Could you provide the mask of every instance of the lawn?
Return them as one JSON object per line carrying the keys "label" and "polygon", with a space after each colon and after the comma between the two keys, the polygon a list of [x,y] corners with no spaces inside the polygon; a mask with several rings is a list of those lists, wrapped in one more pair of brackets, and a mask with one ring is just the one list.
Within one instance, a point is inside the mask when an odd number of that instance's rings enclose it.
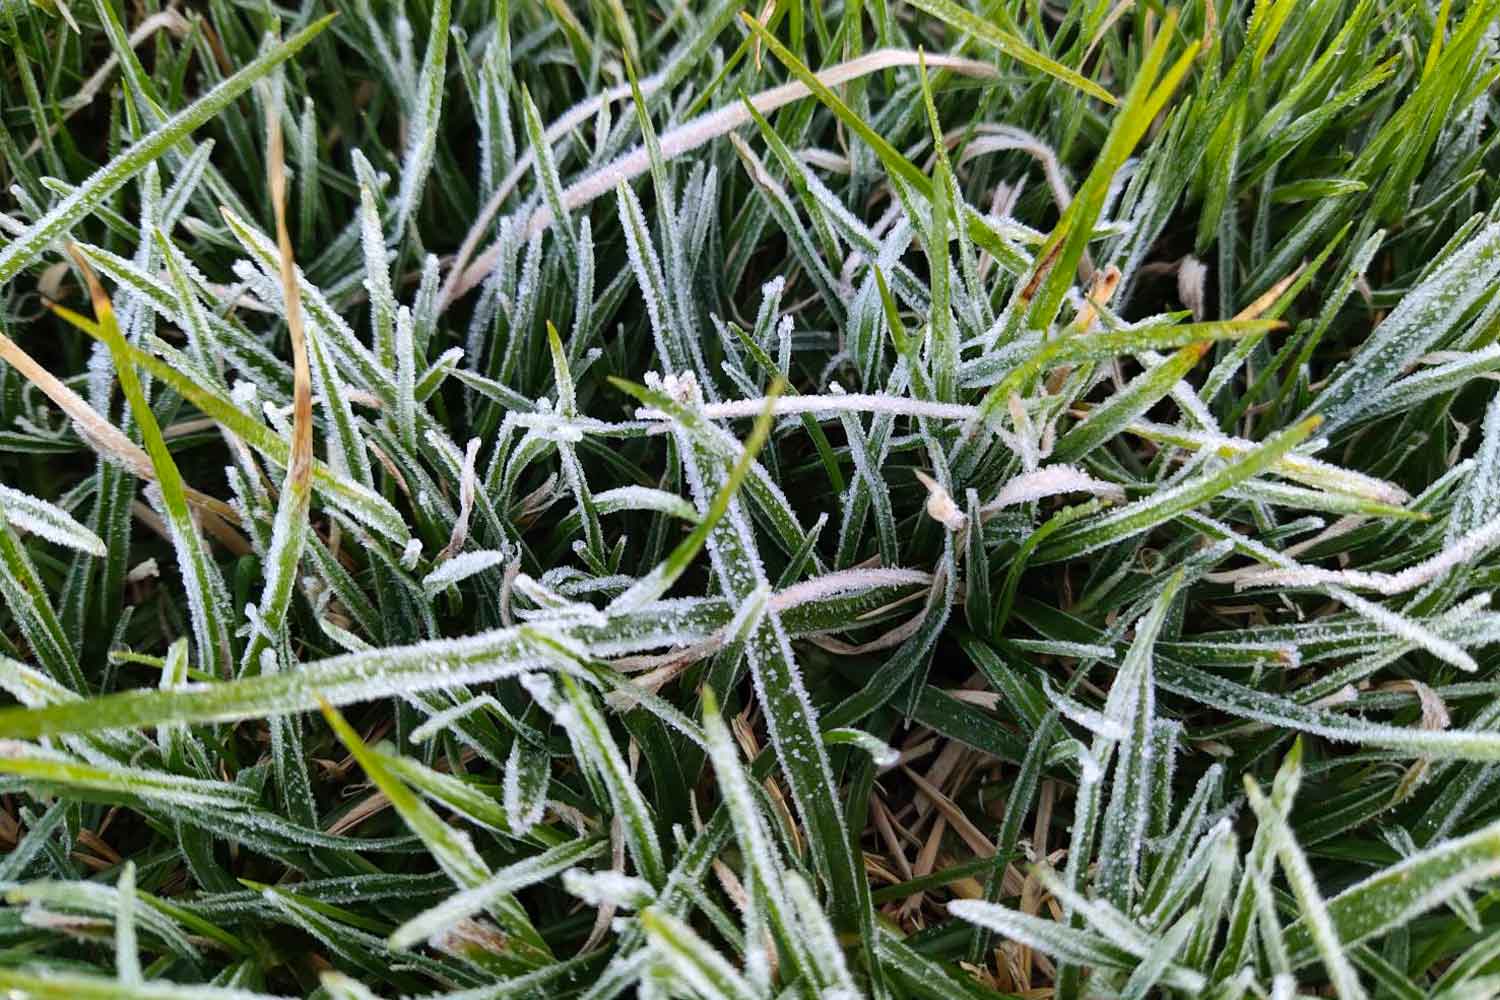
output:
{"label": "lawn", "polygon": [[250,1000],[267,996],[700,1000],[1500,998],[1500,475],[1500,0],[524,0],[0,0],[0,995],[21,999]]}

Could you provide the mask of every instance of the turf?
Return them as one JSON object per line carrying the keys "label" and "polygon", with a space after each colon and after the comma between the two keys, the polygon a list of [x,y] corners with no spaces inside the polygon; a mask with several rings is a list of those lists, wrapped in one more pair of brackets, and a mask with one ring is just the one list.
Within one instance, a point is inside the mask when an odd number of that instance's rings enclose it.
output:
{"label": "turf", "polygon": [[1077,0],[769,0],[352,0],[348,2],[3,0],[0,24],[0,992],[9,997],[664,998],[1494,997],[1500,989],[1500,614],[1500,218],[1496,205],[1500,0]]}

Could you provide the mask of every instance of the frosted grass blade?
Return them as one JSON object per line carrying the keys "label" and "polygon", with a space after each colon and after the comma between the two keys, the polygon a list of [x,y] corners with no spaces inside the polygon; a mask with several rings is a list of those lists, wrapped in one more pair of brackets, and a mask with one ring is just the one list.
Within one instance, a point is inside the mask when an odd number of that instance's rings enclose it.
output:
{"label": "frosted grass blade", "polygon": [[[484,884],[492,875],[467,835],[450,827],[386,767],[379,755],[371,751],[338,711],[325,702],[321,707],[324,715],[339,738],[416,835],[422,840],[445,873],[462,889],[472,889]],[[487,898],[484,905],[515,938],[513,946],[518,956],[533,965],[550,959],[550,953],[522,908],[506,891]]]}
{"label": "frosted grass blade", "polygon": [[639,872],[652,886],[659,889],[665,882],[667,871],[656,829],[655,819],[610,733],[607,723],[588,692],[572,677],[561,676],[566,703],[554,710],[554,715],[567,731],[578,756],[594,770],[606,788],[615,813],[620,816],[624,826],[626,842]]}
{"label": "frosted grass blade", "polygon": [[1237,484],[1262,472],[1309,437],[1319,425],[1319,418],[1311,417],[1278,434],[1254,450],[1228,463],[1221,468],[1174,487],[1161,490],[1149,497],[1097,519],[1066,526],[1038,548],[1034,560],[1041,565],[1080,555],[1132,536],[1189,511]]}
{"label": "frosted grass blade", "polygon": [[451,10],[451,0],[437,0],[432,6],[431,21],[426,35],[427,46],[415,94],[411,95],[411,121],[408,126],[407,146],[402,163],[400,185],[397,195],[394,228],[398,235],[405,230],[409,220],[416,211],[422,192],[432,168],[438,137],[444,95]]}
{"label": "frosted grass blade", "polygon": [[653,949],[666,963],[674,975],[701,996],[722,1000],[757,1000],[758,995],[744,979],[723,957],[684,922],[654,907],[642,912],[639,918]]}
{"label": "frosted grass blade", "polygon": [[1328,418],[1325,433],[1333,434],[1349,425],[1377,403],[1381,393],[1412,360],[1426,351],[1448,331],[1454,321],[1485,294],[1492,293],[1496,277],[1500,275],[1500,224],[1487,227],[1448,258],[1392,311],[1359,350],[1309,405]]}
{"label": "frosted grass blade", "polygon": [[590,838],[580,838],[500,869],[479,884],[450,896],[438,905],[401,924],[390,936],[389,945],[395,949],[404,949],[444,933],[456,923],[488,908],[504,896],[551,877],[601,854],[605,846],[601,841]]}
{"label": "frosted grass blade", "polygon": [[8,498],[0,494],[0,594],[34,654],[49,674],[51,680],[74,692],[87,691],[87,685],[78,663],[76,651],[69,642],[32,559],[11,525]]}
{"label": "frosted grass blade", "polygon": [[1336,995],[1343,1000],[1359,1000],[1367,995],[1345,953],[1346,945],[1341,941],[1331,916],[1317,887],[1315,878],[1307,859],[1281,816],[1272,809],[1263,792],[1246,776],[1246,793],[1259,821],[1270,826],[1270,837],[1282,868],[1303,911],[1301,922],[1305,925],[1331,979]]}

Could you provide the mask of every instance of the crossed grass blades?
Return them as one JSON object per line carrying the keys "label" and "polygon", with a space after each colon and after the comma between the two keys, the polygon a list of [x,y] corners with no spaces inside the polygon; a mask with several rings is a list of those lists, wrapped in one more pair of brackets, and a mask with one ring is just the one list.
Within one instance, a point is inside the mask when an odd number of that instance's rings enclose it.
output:
{"label": "crossed grass blades", "polygon": [[1500,1],[1296,0],[804,3],[443,0],[276,5],[260,0],[6,0],[0,8],[0,688],[0,990],[17,997],[907,998],[1500,996],[1500,615],[1488,605],[1500,575],[1500,227],[1494,178]]}

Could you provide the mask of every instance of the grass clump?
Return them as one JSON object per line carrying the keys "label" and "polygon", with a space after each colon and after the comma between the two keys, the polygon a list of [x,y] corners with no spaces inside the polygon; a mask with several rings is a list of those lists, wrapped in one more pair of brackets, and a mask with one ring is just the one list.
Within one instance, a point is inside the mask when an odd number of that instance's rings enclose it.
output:
{"label": "grass clump", "polygon": [[951,0],[667,4],[491,0],[313,3],[12,0],[0,12],[0,740],[0,992],[23,997],[906,998],[1037,996],[1500,996],[1500,617],[1489,604],[1500,575],[1500,219],[1494,210],[1498,2],[967,3]]}

